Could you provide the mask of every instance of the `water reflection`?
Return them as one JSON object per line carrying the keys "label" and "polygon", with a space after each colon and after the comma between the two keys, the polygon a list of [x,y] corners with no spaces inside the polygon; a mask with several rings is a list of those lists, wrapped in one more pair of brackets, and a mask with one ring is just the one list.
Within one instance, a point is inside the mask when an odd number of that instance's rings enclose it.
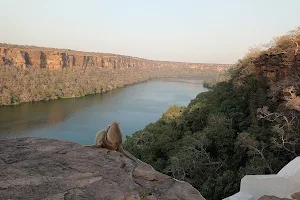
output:
{"label": "water reflection", "polygon": [[50,113],[48,119],[48,124],[56,124],[60,122],[62,122],[63,118],[63,113],[61,104],[54,104],[50,109]]}
{"label": "water reflection", "polygon": [[105,127],[111,122],[116,119],[121,123],[121,127],[124,135],[129,135],[142,128],[146,125],[157,120],[168,107],[174,104],[183,105],[187,105],[197,94],[207,90],[202,87],[201,80],[193,79],[184,79],[169,78],[165,79],[156,79],[124,88],[119,89],[100,95],[93,95],[75,99],[63,99],[46,102],[27,103],[15,106],[0,107],[0,137],[20,137],[31,136],[44,137],[72,141],[84,144],[88,144],[92,143],[95,133],[99,130]]}

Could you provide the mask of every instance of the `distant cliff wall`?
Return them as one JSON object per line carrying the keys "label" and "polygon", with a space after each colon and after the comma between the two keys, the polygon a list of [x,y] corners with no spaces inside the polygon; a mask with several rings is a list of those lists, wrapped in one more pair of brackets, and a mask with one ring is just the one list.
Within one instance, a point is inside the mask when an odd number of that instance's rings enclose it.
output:
{"label": "distant cliff wall", "polygon": [[148,60],[140,58],[120,55],[113,54],[85,52],[76,51],[64,49],[45,48],[41,47],[0,44],[0,65],[12,65],[24,68],[29,67],[46,68],[53,70],[61,69],[66,67],[81,66],[83,67],[98,66],[105,68],[111,68],[118,69],[122,68],[139,67],[181,67],[196,68],[204,70],[209,69],[209,70],[222,71],[226,69],[230,65],[216,64],[192,63],[161,61]]}

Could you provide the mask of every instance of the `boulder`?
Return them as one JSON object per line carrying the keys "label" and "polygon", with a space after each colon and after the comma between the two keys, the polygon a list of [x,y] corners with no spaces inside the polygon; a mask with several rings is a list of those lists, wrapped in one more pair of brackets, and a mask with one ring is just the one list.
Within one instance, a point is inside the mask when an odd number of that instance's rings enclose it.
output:
{"label": "boulder", "polygon": [[95,199],[134,200],[144,199],[153,200],[171,199],[200,200],[204,199],[199,192],[188,183],[176,180],[168,176],[155,171],[150,165],[143,163],[137,164],[120,153],[102,148],[95,148],[87,147],[71,142],[39,138],[20,138],[14,139],[0,138],[0,199],[42,199],[46,200],[55,199],[87,199],[91,200]]}

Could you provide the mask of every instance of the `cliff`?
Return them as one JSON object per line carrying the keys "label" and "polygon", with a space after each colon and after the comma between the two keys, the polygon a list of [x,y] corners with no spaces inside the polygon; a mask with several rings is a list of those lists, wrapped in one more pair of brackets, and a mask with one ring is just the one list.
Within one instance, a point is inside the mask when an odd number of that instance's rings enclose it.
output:
{"label": "cliff", "polygon": [[274,102],[285,103],[287,107],[293,110],[300,111],[300,53],[299,49],[300,39],[300,28],[290,32],[286,35],[281,36],[274,40],[269,48],[253,51],[248,54],[235,65],[237,69],[234,73],[234,80],[237,86],[243,85],[242,80],[249,75],[256,75],[256,77],[264,77],[267,81],[269,88],[270,86],[269,96]]}
{"label": "cliff", "polygon": [[151,200],[165,200],[169,199],[202,200],[204,199],[199,192],[188,183],[176,180],[168,176],[155,171],[150,165],[144,163],[135,165],[131,160],[125,157],[120,153],[101,148],[91,148],[70,142],[38,138],[26,138],[10,139],[0,138],[0,199],[60,199],[87,199],[91,200],[95,199],[134,200],[144,199]]}
{"label": "cliff", "polygon": [[186,63],[180,62],[158,61],[150,60],[134,57],[103,53],[82,52],[65,49],[60,49],[4,44],[0,44],[0,73],[3,77],[0,81],[0,105],[16,105],[23,102],[29,102],[62,98],[80,97],[86,95],[106,92],[121,87],[159,77],[194,77],[209,78],[215,76],[220,72],[228,69],[229,65],[217,64]]}
{"label": "cliff", "polygon": [[298,111],[300,111],[300,53],[292,48],[283,51],[279,51],[275,49],[271,49],[257,57],[253,62],[254,63],[256,72],[260,75],[265,77],[269,84],[271,89],[270,96],[275,100],[279,102],[285,102],[288,108]]}
{"label": "cliff", "polygon": [[288,52],[276,52],[275,53],[273,49],[271,49],[267,52],[263,53],[255,59],[254,60],[253,62],[256,68],[256,71],[260,74],[266,77],[271,85],[275,84],[280,81],[284,81],[291,80],[295,75],[299,75],[300,67],[300,53]]}
{"label": "cliff", "polygon": [[218,64],[190,63],[180,62],[158,61],[144,59],[140,58],[121,55],[103,53],[83,52],[66,49],[42,48],[44,47],[27,46],[4,44],[0,44],[0,65],[12,65],[25,68],[28,67],[47,68],[52,70],[61,69],[67,67],[79,66],[82,67],[99,66],[103,68],[107,68],[120,69],[134,67],[179,67],[198,68],[204,70],[210,70],[221,71],[225,70],[230,65]]}

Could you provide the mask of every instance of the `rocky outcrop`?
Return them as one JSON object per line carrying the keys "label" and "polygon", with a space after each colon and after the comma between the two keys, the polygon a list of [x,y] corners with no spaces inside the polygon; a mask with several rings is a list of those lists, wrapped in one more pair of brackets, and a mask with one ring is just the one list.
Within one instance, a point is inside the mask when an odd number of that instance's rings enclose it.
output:
{"label": "rocky outcrop", "polygon": [[210,70],[221,71],[226,70],[229,65],[217,64],[186,63],[180,62],[158,61],[150,60],[134,57],[112,54],[100,53],[84,52],[62,49],[45,48],[41,47],[29,46],[12,45],[6,44],[0,44],[0,65],[12,65],[25,68],[25,67],[29,67],[46,68],[53,70],[76,66],[85,67],[98,66],[105,68],[119,69],[133,67],[180,67],[197,68],[203,70]]}
{"label": "rocky outcrop", "polygon": [[300,53],[287,51],[283,52],[277,52],[271,49],[270,51],[262,54],[256,58],[253,62],[255,66],[255,71],[260,75],[265,76],[271,89],[271,93],[270,96],[275,100],[280,102],[284,101],[289,109],[300,111]]}
{"label": "rocky outcrop", "polygon": [[46,200],[55,199],[91,199],[137,200],[141,199],[156,200],[169,199],[202,200],[204,199],[198,191],[189,184],[185,182],[178,181],[168,176],[155,171],[151,166],[144,163],[135,165],[131,160],[125,157],[120,153],[101,148],[95,148],[85,147],[75,143],[50,139],[34,138],[26,138],[10,139],[0,138],[0,199],[42,199]]}
{"label": "rocky outcrop", "polygon": [[[294,194],[291,195],[292,198],[296,200],[300,200],[300,191],[299,192],[295,192]],[[300,190],[300,189],[299,189]]]}
{"label": "rocky outcrop", "polygon": [[257,200],[290,200],[292,199],[285,198],[281,198],[273,196],[269,196],[265,195],[261,197]]}
{"label": "rocky outcrop", "polygon": [[286,52],[279,52],[279,53],[270,51],[272,52],[270,52],[262,54],[253,61],[255,65],[256,69],[256,71],[260,73],[266,77],[269,81],[269,83],[274,84],[278,81],[281,81],[285,79],[288,79],[295,75],[295,73],[298,74],[300,67],[300,53],[294,54]]}

